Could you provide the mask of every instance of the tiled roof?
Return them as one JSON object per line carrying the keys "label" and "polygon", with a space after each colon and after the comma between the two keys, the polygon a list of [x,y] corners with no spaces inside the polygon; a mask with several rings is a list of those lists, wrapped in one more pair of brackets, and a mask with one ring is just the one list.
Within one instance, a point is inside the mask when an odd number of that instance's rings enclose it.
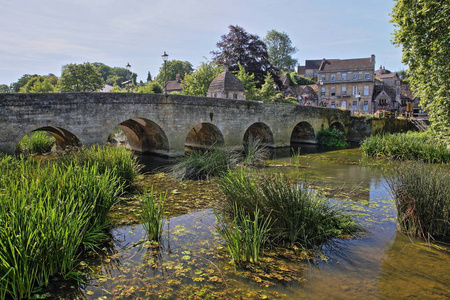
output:
{"label": "tiled roof", "polygon": [[375,100],[383,91],[389,96],[391,101],[394,101],[396,98],[396,93],[395,86],[387,85],[375,85],[374,88],[373,94],[373,98],[371,99]]}
{"label": "tiled roof", "polygon": [[304,75],[305,73],[306,66],[297,66],[297,73],[301,75]]}
{"label": "tiled roof", "polygon": [[409,84],[402,84],[400,87],[401,98],[404,99],[408,99],[409,101],[413,101],[418,97],[414,96],[414,95],[410,88]]}
{"label": "tiled roof", "polygon": [[167,82],[165,87],[167,91],[167,92],[176,91],[182,91],[182,86],[180,81],[174,80],[176,81],[169,81]]}
{"label": "tiled roof", "polygon": [[208,93],[220,92],[235,91],[244,91],[244,87],[240,80],[237,77],[227,70],[225,70],[225,71],[218,75],[211,83],[208,90]]}
{"label": "tiled roof", "polygon": [[335,71],[339,70],[362,69],[369,69],[369,68],[373,69],[375,61],[370,57],[368,58],[346,59],[342,60],[338,59],[339,60],[326,60],[322,61],[320,68],[320,71]]}

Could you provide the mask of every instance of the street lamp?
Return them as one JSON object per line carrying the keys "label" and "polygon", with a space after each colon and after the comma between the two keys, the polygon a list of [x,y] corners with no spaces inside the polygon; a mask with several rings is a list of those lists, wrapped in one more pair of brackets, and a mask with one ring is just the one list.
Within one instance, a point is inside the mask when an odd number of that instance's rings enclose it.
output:
{"label": "street lamp", "polygon": [[164,90],[165,94],[167,94],[167,90],[166,85],[167,85],[166,78],[166,62],[168,59],[169,54],[168,56],[164,50],[164,54],[161,56],[164,62]]}
{"label": "street lamp", "polygon": [[130,73],[131,66],[128,62],[126,66],[127,71],[127,75],[126,76],[128,87],[127,91],[129,92],[130,87],[129,87],[131,79],[131,71]]}

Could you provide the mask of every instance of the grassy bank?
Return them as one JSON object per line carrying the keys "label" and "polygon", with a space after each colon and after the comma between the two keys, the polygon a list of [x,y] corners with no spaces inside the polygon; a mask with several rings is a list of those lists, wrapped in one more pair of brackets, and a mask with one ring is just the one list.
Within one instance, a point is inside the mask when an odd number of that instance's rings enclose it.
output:
{"label": "grassy bank", "polygon": [[434,239],[450,242],[450,174],[448,169],[422,163],[409,164],[395,170],[395,176],[388,180],[397,208],[397,217],[400,231],[430,241]]}
{"label": "grassy bank", "polygon": [[440,142],[433,137],[431,133],[427,132],[410,132],[406,133],[401,133],[371,136],[364,140],[361,146],[364,153],[369,156],[377,156],[391,159],[408,160],[418,160],[431,163],[450,163],[450,150],[448,149],[446,144]]}
{"label": "grassy bank", "polygon": [[[62,161],[52,161],[40,164],[30,159],[15,159],[9,156],[3,156],[0,161],[0,272],[0,295],[8,295],[14,299],[30,298],[39,287],[48,285],[50,278],[55,275],[67,278],[78,278],[77,270],[80,254],[90,249],[94,249],[107,238],[104,229],[109,225],[106,216],[111,207],[117,202],[126,180],[120,176],[125,173],[113,164],[105,169],[100,162],[79,163],[74,153],[73,162],[66,158]],[[112,153],[107,148],[92,148],[93,153]]]}

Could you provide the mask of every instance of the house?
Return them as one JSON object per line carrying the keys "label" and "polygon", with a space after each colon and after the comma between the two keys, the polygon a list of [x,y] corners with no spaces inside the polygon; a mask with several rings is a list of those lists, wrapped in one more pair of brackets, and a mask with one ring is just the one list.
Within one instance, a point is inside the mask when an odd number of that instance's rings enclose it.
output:
{"label": "house", "polygon": [[182,93],[182,87],[180,74],[176,74],[176,79],[172,81],[168,81],[165,86],[164,88],[167,93],[175,92]]}
{"label": "house", "polygon": [[324,107],[345,109],[360,113],[373,113],[372,98],[374,86],[374,78],[375,54],[367,58],[322,60],[317,72],[317,76],[319,81],[319,105]]}
{"label": "house", "polygon": [[244,87],[240,80],[233,74],[229,72],[228,67],[225,66],[225,70],[214,79],[211,83],[207,92],[207,97],[241,100],[246,100]]}
{"label": "house", "polygon": [[[399,79],[395,85],[390,84],[378,84],[374,86],[373,99],[373,108],[374,112],[381,110],[403,113],[408,112],[412,112],[415,110],[419,110],[419,98],[415,97],[410,88],[408,83],[402,83]],[[392,81],[387,81],[389,83]]]}
{"label": "house", "polygon": [[398,76],[396,72],[391,72],[388,70],[386,70],[384,66],[380,66],[378,70],[375,71],[375,84],[382,85],[387,85],[396,86],[397,82],[401,82],[401,80]]}

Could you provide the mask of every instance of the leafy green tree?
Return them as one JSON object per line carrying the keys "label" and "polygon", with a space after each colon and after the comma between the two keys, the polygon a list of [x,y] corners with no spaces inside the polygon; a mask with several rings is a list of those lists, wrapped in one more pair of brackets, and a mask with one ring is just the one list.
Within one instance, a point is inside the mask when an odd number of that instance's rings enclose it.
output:
{"label": "leafy green tree", "polygon": [[289,84],[294,86],[303,85],[315,84],[315,81],[312,80],[308,78],[300,76],[299,74],[294,71],[291,72],[286,74],[287,78],[288,76]]}
{"label": "leafy green tree", "polygon": [[54,82],[57,84],[57,77],[55,81],[53,76],[47,76],[33,75],[24,86],[20,88],[19,92],[22,93],[48,93],[55,92],[57,91],[56,87],[51,83]]}
{"label": "leafy green tree", "polygon": [[95,62],[91,64],[94,66],[95,66],[101,75],[104,81],[106,82],[109,76],[113,76],[116,75],[114,69],[111,67],[99,62]]}
{"label": "leafy green tree", "polygon": [[420,98],[421,107],[428,110],[432,129],[439,137],[450,144],[450,69],[448,61],[450,56],[450,28],[449,24],[450,14],[450,5],[448,1],[428,0],[397,0],[393,8],[392,21],[395,25],[394,38],[394,44],[402,47],[403,54],[402,61],[409,66],[409,80],[412,87]]}
{"label": "leafy green tree", "polygon": [[19,92],[22,87],[25,86],[32,77],[38,76],[37,74],[33,75],[28,74],[24,74],[18,81],[11,84],[11,88],[12,92],[16,92],[15,93]]}
{"label": "leafy green tree", "polygon": [[266,44],[256,35],[247,33],[242,27],[229,25],[230,32],[226,35],[221,35],[221,41],[215,45],[220,49],[217,51],[212,51],[213,57],[213,61],[220,65],[228,65],[230,71],[234,72],[239,70],[238,63],[240,63],[244,68],[246,72],[254,75],[259,87],[264,83],[264,79],[267,72],[271,74],[278,86],[282,86],[278,76],[278,69],[271,64]]}
{"label": "leafy green tree", "polygon": [[219,75],[222,71],[221,67],[220,67],[214,63],[208,62],[201,62],[200,66],[191,74],[186,75],[185,79],[182,80],[183,94],[187,95],[200,96],[206,96],[210,85],[213,79]]}
{"label": "leafy green tree", "polygon": [[[173,60],[169,60],[171,61],[166,61],[166,70],[167,74],[166,79],[168,81],[172,81],[176,79],[176,75],[179,74],[181,78],[185,78],[185,76],[192,73],[194,69],[191,63],[187,61]],[[165,79],[164,72],[164,62],[160,68],[159,72],[155,79],[155,81],[159,82],[163,87],[165,83],[164,81]]]}
{"label": "leafy green tree", "polygon": [[283,32],[282,33],[275,30],[270,30],[267,34],[264,40],[267,46],[268,51],[269,59],[272,65],[281,70],[287,71],[292,70],[295,66],[299,60],[293,58],[291,55],[296,53],[298,50],[296,47],[292,46],[292,42],[290,38],[287,33]]}
{"label": "leafy green tree", "polygon": [[104,81],[101,75],[95,66],[88,62],[82,64],[67,64],[62,67],[62,71],[60,83],[60,88],[62,92],[91,92],[100,90],[104,86]]}
{"label": "leafy green tree", "polygon": [[9,86],[5,84],[0,84],[0,93],[10,93],[11,91],[11,90]]}
{"label": "leafy green tree", "polygon": [[242,65],[238,62],[239,71],[235,72],[235,76],[241,81],[244,87],[246,98],[248,100],[253,100],[255,101],[260,99],[259,95],[258,94],[259,90],[256,87],[256,83],[258,82],[254,80],[254,74],[247,73]]}
{"label": "leafy green tree", "polygon": [[157,82],[151,82],[147,84],[147,85],[139,87],[137,91],[139,93],[155,93],[159,94],[163,93],[163,87]]}
{"label": "leafy green tree", "polygon": [[283,99],[282,95],[278,90],[277,92],[276,86],[271,74],[268,72],[265,77],[265,82],[262,86],[259,95],[260,99],[265,102],[281,102]]}

